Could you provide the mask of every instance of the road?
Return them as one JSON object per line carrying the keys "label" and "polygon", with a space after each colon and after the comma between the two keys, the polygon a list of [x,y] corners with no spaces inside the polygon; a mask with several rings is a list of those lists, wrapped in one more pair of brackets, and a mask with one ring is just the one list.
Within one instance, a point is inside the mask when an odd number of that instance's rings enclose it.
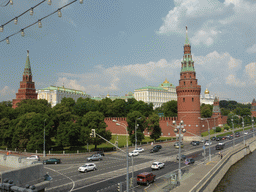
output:
{"label": "road", "polygon": [[[106,153],[102,161],[93,162],[97,165],[98,170],[85,173],[78,172],[78,167],[84,164],[88,155],[72,156],[62,158],[62,164],[54,165],[46,165],[44,166],[53,179],[50,185],[47,189],[47,191],[75,191],[79,192],[86,191],[95,192],[100,191],[105,192],[109,191],[110,192],[117,191],[117,183],[122,182],[124,190],[126,185],[125,181],[126,175],[126,156],[121,152],[115,152],[110,154]],[[173,147],[174,142],[169,142],[160,144],[164,147],[159,152],[153,153],[148,153],[152,146],[144,146],[145,151],[138,156],[134,158],[134,176],[142,172],[151,172],[150,164],[155,161],[161,161],[165,163],[165,168],[153,172],[156,176],[156,185],[159,178],[178,169],[178,161],[175,159],[179,151]],[[202,155],[203,150],[202,143],[197,146],[193,146],[188,142],[184,142],[185,147],[182,150],[182,154],[184,154],[195,159],[195,165],[190,165],[186,166],[182,162],[182,166],[188,169],[192,168],[198,164],[202,163],[204,159]],[[212,155],[216,155],[220,151],[215,150],[215,146],[220,141],[213,141],[211,148]],[[138,186],[135,180],[134,187],[137,192],[143,191],[148,186]],[[224,140],[225,144],[225,150],[232,146],[232,140]],[[243,141],[242,133],[241,137],[235,138],[236,144]],[[132,170],[131,161],[129,162],[130,168],[130,179]],[[244,137],[248,138],[252,137],[252,133],[250,133]],[[209,146],[206,146],[206,156],[209,155],[208,151]],[[133,150],[131,147],[129,151]]]}

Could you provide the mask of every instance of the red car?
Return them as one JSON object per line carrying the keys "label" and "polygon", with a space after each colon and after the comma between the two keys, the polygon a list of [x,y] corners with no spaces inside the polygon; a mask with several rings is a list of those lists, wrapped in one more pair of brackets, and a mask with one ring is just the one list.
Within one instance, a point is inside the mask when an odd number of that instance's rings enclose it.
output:
{"label": "red car", "polygon": [[149,185],[149,183],[153,183],[155,180],[156,175],[152,174],[154,173],[148,172],[142,172],[144,173],[139,173],[141,174],[137,175],[137,182],[138,186],[140,184],[144,184]]}

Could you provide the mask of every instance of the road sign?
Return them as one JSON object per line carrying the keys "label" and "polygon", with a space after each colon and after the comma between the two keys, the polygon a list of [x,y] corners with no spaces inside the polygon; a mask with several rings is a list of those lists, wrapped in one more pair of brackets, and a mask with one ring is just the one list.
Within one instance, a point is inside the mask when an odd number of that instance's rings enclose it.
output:
{"label": "road sign", "polygon": [[205,146],[203,146],[203,149],[205,149]]}

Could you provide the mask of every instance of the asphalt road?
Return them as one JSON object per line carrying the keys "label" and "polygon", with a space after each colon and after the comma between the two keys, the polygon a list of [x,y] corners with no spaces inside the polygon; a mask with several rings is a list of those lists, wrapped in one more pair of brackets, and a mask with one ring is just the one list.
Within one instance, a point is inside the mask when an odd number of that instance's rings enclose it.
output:
{"label": "asphalt road", "polygon": [[[46,165],[44,166],[53,179],[50,185],[47,189],[47,191],[69,191],[71,190],[79,192],[89,191],[90,192],[95,192],[99,191],[110,192],[117,191],[117,183],[122,182],[124,190],[126,185],[125,181],[126,175],[126,156],[121,152],[116,152],[112,153],[106,153],[102,161],[93,162],[97,165],[98,170],[85,173],[78,172],[78,167],[84,164],[88,155],[72,156],[61,158],[63,164],[53,165]],[[134,158],[134,178],[141,172],[151,172],[150,164],[155,161],[161,161],[165,163],[165,168],[153,172],[156,176],[158,178],[166,174],[174,171],[178,169],[178,161],[175,159],[179,151],[173,147],[174,142],[170,142],[166,143],[160,143],[163,147],[159,152],[153,153],[148,153],[152,146],[142,146],[146,150],[138,156]],[[181,150],[183,155],[184,154],[195,159],[196,163],[185,167],[188,169],[205,160],[202,155],[203,149],[203,144],[201,143],[197,146],[193,146],[188,142],[184,142],[185,147]],[[215,146],[220,141],[212,141],[211,149],[211,153],[216,155],[220,151],[215,150]],[[137,192],[143,191],[148,186],[138,186],[135,180],[134,187]],[[225,144],[224,150],[226,150],[233,145],[232,140],[224,140]],[[241,137],[235,138],[236,144],[243,141],[243,136],[241,133]],[[206,156],[209,156],[209,147],[206,145]],[[130,171],[130,179],[132,170],[131,165],[131,161],[129,161]],[[249,138],[253,136],[250,132],[245,138]],[[134,150],[131,147],[129,151]],[[183,162],[181,166],[185,166]],[[158,183],[157,179],[155,183]]]}

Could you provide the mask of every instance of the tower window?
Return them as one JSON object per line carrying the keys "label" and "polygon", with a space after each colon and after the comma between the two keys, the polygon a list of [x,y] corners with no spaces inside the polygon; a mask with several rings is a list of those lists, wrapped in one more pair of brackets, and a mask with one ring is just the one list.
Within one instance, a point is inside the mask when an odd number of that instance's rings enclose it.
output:
{"label": "tower window", "polygon": [[184,79],[186,79],[186,76],[184,76]]}
{"label": "tower window", "polygon": [[185,86],[185,82],[184,80],[184,84]]}
{"label": "tower window", "polygon": [[190,78],[191,80],[191,75]]}
{"label": "tower window", "polygon": [[183,98],[183,102],[185,102],[185,98]]}
{"label": "tower window", "polygon": [[192,102],[194,102],[194,98],[192,98]]}
{"label": "tower window", "polygon": [[191,87],[192,85],[192,80],[190,83]]}

